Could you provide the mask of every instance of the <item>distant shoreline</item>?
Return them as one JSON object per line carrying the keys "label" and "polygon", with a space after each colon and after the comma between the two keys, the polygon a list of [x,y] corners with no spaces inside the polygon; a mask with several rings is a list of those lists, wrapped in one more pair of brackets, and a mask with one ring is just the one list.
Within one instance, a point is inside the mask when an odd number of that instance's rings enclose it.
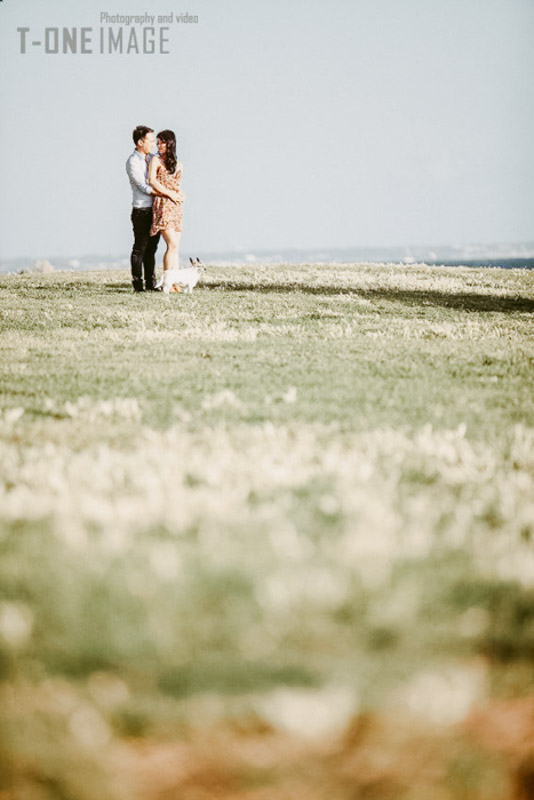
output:
{"label": "distant shoreline", "polygon": [[[200,254],[205,263],[215,267],[235,267],[246,266],[271,267],[282,264],[300,265],[310,265],[327,264],[331,265],[394,264],[404,267],[423,265],[437,267],[489,268],[510,269],[534,269],[534,257],[468,258],[422,259],[414,256],[405,256],[401,258],[331,258],[319,257],[327,254],[301,254],[297,257],[243,255],[239,254],[233,257],[229,254],[212,257]],[[129,258],[115,256],[103,257],[90,256],[80,259],[55,258],[47,259],[7,259],[0,262],[0,274],[42,273],[59,271],[78,272],[96,271],[100,270],[113,271],[130,270]],[[188,259],[188,255],[183,258],[184,264]]]}

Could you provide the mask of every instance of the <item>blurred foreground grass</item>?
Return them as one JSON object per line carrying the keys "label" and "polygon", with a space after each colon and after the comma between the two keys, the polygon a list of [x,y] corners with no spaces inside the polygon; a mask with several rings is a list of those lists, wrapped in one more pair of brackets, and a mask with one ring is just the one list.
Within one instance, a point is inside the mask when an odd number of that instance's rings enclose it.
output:
{"label": "blurred foreground grass", "polygon": [[0,800],[136,800],[284,800],[357,800],[504,800],[534,798],[534,342],[534,274],[529,271],[368,265],[304,266],[211,269],[193,296],[131,295],[126,273],[0,276],[1,347],[0,370],[0,667],[1,673]]}

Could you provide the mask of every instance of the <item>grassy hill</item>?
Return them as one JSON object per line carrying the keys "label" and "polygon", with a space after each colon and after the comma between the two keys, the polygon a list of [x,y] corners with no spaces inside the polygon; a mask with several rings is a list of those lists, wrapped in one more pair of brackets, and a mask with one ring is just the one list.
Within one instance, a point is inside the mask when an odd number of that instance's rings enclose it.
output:
{"label": "grassy hill", "polygon": [[534,730],[532,663],[534,652],[534,272],[367,264],[211,268],[193,295],[132,294],[126,272],[0,276],[0,658],[3,729],[0,739],[1,800],[225,799],[380,800],[509,800],[531,797]]}

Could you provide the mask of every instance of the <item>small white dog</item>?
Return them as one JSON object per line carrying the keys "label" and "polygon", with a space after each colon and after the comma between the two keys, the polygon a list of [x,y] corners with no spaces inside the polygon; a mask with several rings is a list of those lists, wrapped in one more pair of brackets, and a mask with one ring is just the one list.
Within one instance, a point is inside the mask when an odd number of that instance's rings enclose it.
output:
{"label": "small white dog", "polygon": [[190,258],[191,267],[177,269],[172,269],[164,271],[161,281],[161,285],[163,293],[183,292],[191,294],[193,289],[199,281],[200,274],[206,269],[198,257],[194,260]]}

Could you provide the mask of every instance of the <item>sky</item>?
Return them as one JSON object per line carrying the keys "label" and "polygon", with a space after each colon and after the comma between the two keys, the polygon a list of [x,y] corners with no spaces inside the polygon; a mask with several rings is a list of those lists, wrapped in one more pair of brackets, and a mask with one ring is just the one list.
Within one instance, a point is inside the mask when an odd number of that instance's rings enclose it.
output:
{"label": "sky", "polygon": [[[131,247],[130,190],[124,164],[133,147],[131,132],[137,124],[176,131],[185,195],[182,247],[191,253],[268,249],[520,242],[534,240],[534,0],[187,0],[0,0],[0,148],[3,156],[0,195],[0,258],[128,254]],[[101,19],[101,15],[154,15],[156,29],[168,27],[166,53],[99,53],[99,27],[118,35],[120,24]],[[90,27],[92,53],[49,53],[31,41],[44,41],[46,29],[58,28],[60,51],[63,29]],[[158,24],[157,16],[187,13],[199,22]],[[140,40],[143,24],[122,25],[125,38],[133,27]],[[21,53],[20,27],[29,28],[25,53]]]}

